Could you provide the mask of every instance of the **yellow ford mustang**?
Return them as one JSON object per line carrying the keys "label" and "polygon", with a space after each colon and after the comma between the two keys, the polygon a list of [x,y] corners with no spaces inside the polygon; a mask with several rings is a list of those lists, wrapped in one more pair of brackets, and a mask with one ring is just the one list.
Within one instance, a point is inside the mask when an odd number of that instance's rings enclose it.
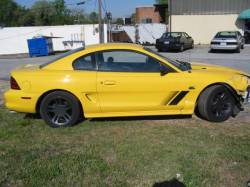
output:
{"label": "yellow ford mustang", "polygon": [[16,69],[11,72],[11,89],[5,93],[5,103],[7,108],[14,111],[26,113],[38,113],[51,127],[62,127],[71,126],[77,123],[81,117],[90,118],[106,117],[170,115],[192,115],[196,110],[202,118],[214,122],[222,122],[237,115],[243,108],[244,97],[249,89],[250,82],[249,75],[243,72],[223,67],[201,64],[190,64],[186,62],[178,61],[164,57],[151,50],[138,45],[128,44],[102,44],[80,49],[74,50],[65,54],[50,62],[40,66],[30,65]]}

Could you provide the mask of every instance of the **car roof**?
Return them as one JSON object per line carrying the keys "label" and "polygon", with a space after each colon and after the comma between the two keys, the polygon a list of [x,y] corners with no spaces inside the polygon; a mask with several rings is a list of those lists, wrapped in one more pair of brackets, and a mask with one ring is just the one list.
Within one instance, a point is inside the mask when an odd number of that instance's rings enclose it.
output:
{"label": "car roof", "polygon": [[135,49],[143,49],[143,46],[135,44],[129,43],[103,43],[105,44],[101,44],[89,45],[85,47],[86,50],[90,50],[100,48],[116,48],[120,49],[118,48],[123,49],[121,48],[128,49],[132,48]]}
{"label": "car roof", "polygon": [[239,31],[219,31],[218,33],[228,32],[229,33],[237,33]]}

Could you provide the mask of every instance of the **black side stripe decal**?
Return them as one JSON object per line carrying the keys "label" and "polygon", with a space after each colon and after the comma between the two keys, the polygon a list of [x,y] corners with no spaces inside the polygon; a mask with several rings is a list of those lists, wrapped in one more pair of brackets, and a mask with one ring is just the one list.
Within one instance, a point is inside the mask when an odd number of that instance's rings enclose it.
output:
{"label": "black side stripe decal", "polygon": [[181,91],[174,99],[174,101],[173,99],[169,105],[176,105],[190,92],[188,91]]}

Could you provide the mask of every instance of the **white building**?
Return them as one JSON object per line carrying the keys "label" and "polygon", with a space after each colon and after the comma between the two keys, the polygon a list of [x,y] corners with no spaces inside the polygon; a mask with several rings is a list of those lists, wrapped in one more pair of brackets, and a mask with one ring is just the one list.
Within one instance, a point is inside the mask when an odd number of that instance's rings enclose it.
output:
{"label": "white building", "polygon": [[[29,27],[14,27],[0,28],[0,55],[28,53],[28,49],[27,40],[37,36],[43,36],[56,37],[53,40],[54,51],[62,51],[76,48],[80,47],[84,42],[86,46],[87,45],[95,44],[99,43],[99,36],[98,25],[67,25],[63,26],[51,26]],[[104,29],[104,39],[107,43],[107,28],[105,24]]]}

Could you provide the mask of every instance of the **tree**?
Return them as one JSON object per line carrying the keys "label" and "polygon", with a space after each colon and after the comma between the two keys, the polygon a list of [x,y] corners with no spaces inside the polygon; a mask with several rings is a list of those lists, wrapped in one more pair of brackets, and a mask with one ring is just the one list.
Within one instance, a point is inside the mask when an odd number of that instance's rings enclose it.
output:
{"label": "tree", "polygon": [[168,4],[168,0],[156,0],[156,3],[159,4]]}
{"label": "tree", "polygon": [[3,26],[18,26],[19,18],[24,14],[25,10],[26,9],[20,6],[15,2],[12,0],[1,0],[0,3],[0,25]]}
{"label": "tree", "polygon": [[[168,0],[155,0],[157,4],[161,4],[168,5]],[[168,25],[169,15],[168,8],[167,10],[166,8],[165,17],[166,22]]]}
{"label": "tree", "polygon": [[52,2],[53,10],[54,10],[53,15],[54,13],[53,17],[52,24],[57,25],[66,24],[71,23],[70,14],[70,10],[68,9],[67,8],[65,4],[64,0],[54,0],[56,1]]}
{"label": "tree", "polygon": [[15,26],[41,26],[73,24],[85,24],[98,23],[98,14],[95,12],[90,13],[89,15],[84,13],[84,10],[78,8],[72,9],[68,9],[66,5],[64,0],[39,0],[35,2],[31,8],[26,8],[17,4],[14,0],[0,0],[0,26],[8,27]]}
{"label": "tree", "polygon": [[136,22],[136,14],[134,12],[131,16],[131,20],[132,24],[135,24]]}
{"label": "tree", "polygon": [[44,0],[39,0],[34,3],[30,10],[34,16],[35,20],[35,25],[37,26],[48,25],[52,25],[52,21],[54,8],[52,4],[52,3],[48,2],[50,1]]}
{"label": "tree", "polygon": [[124,24],[124,22],[123,18],[117,18],[115,22],[115,24],[122,25]]}
{"label": "tree", "polygon": [[89,19],[91,23],[98,23],[98,14],[95,12],[91,12],[89,15]]}

